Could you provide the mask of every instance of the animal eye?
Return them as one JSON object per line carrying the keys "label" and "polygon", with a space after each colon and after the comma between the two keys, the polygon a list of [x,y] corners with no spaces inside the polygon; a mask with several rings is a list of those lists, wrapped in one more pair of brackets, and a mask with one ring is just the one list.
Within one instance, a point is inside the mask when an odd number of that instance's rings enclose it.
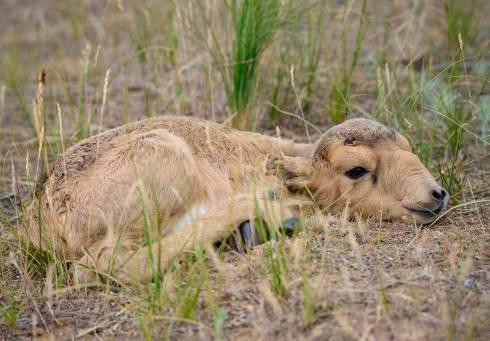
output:
{"label": "animal eye", "polygon": [[354,180],[357,179],[361,178],[363,176],[368,173],[368,172],[369,171],[362,167],[356,167],[349,170],[345,173],[346,176]]}
{"label": "animal eye", "polygon": [[347,138],[344,142],[345,145],[354,145],[355,141],[355,139],[351,137]]}

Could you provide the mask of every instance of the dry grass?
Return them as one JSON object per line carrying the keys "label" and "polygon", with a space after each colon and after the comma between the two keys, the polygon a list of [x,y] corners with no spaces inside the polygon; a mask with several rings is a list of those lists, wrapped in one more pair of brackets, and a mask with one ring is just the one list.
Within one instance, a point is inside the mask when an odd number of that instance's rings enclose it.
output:
{"label": "dry grass", "polygon": [[[408,134],[420,157],[453,195],[452,210],[436,224],[425,228],[374,221],[354,223],[330,216],[306,218],[304,231],[294,239],[269,242],[244,255],[197,250],[194,255],[183,257],[163,276],[161,291],[154,284],[134,287],[73,288],[69,270],[55,260],[39,257],[28,261],[15,237],[16,223],[34,188],[36,179],[59,152],[83,138],[130,121],[166,113],[197,116],[218,121],[232,120],[235,108],[229,95],[243,96],[226,87],[233,77],[233,22],[221,0],[178,1],[65,1],[43,0],[35,2],[5,0],[0,3],[0,286],[0,338],[109,339],[215,338],[220,339],[490,339],[490,233],[489,222],[490,170],[488,153],[490,113],[489,72],[489,4],[485,1],[367,1],[363,11],[363,1],[311,1],[302,9],[299,1],[286,1],[295,14],[281,24],[262,48],[245,110],[256,130],[275,135],[277,125],[284,137],[307,140],[302,116],[322,131],[344,117],[363,115],[381,120]],[[41,69],[47,73],[41,97],[36,83]],[[308,131],[315,138],[314,128]]]}

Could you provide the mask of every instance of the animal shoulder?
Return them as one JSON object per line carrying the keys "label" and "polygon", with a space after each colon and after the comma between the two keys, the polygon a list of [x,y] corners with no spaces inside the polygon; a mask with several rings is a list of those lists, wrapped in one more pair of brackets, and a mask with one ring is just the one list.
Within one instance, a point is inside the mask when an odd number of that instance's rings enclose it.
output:
{"label": "animal shoulder", "polygon": [[69,148],[64,154],[59,156],[55,162],[51,173],[56,183],[63,182],[66,176],[75,177],[82,174],[92,166],[97,159],[103,157],[106,152],[125,144],[131,144],[139,136],[152,137],[151,131],[163,130],[183,140],[195,156],[203,158],[212,163],[226,163],[226,161],[252,161],[256,153],[252,145],[240,140],[236,131],[224,125],[196,118],[172,116],[166,116],[140,121],[106,131],[88,138]]}

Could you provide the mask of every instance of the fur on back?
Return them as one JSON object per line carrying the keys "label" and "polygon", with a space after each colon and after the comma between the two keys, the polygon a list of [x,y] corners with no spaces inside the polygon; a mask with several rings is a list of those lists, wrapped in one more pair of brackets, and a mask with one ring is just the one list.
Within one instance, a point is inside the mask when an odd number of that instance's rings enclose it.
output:
{"label": "fur on back", "polygon": [[[63,249],[66,254],[79,254],[81,245],[91,245],[90,240],[96,240],[109,233],[118,233],[111,230],[111,226],[125,226],[125,233],[134,240],[140,239],[144,231],[132,227],[141,225],[141,209],[134,193],[143,180],[148,188],[156,189],[160,207],[153,207],[152,211],[159,210],[171,221],[180,219],[189,207],[201,201],[214,200],[231,195],[231,191],[240,191],[250,186],[250,181],[264,175],[268,155],[281,155],[283,143],[279,140],[254,133],[237,131],[223,125],[195,118],[169,116],[145,120],[110,130],[89,138],[71,147],[56,160],[50,174],[31,209],[29,234],[34,244],[41,244],[42,234],[51,238],[50,242],[55,249]],[[36,223],[44,228],[35,228]],[[239,186],[235,190],[230,186]]]}

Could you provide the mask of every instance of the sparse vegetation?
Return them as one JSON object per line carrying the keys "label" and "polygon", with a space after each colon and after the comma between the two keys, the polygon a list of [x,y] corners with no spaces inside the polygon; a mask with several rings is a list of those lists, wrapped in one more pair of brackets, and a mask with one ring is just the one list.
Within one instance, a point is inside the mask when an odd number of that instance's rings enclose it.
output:
{"label": "sparse vegetation", "polygon": [[[427,2],[357,1],[233,0],[121,1],[63,1],[43,0],[28,4],[5,0],[1,3],[0,76],[0,338],[34,337],[79,338],[105,337],[158,339],[171,338],[309,338],[486,339],[490,337],[489,181],[490,68],[489,1],[436,0]],[[28,250],[17,240],[20,219],[44,173],[48,172],[56,156],[83,138],[131,121],[164,114],[191,115],[304,141],[333,124],[355,116],[373,117],[403,132],[410,139],[415,152],[450,193],[452,209],[435,224],[425,227],[373,221],[355,223],[327,215],[302,217],[303,232],[291,239],[281,235],[241,256],[222,247],[217,250],[198,248],[191,254],[181,254],[162,276],[156,266],[151,284],[127,287],[112,280],[110,273],[102,275],[104,286],[78,287],[73,279],[73,267],[58,254]],[[144,194],[140,202],[145,221],[147,245],[161,236],[166,217],[149,217]],[[148,254],[149,261],[160,254]]]}

